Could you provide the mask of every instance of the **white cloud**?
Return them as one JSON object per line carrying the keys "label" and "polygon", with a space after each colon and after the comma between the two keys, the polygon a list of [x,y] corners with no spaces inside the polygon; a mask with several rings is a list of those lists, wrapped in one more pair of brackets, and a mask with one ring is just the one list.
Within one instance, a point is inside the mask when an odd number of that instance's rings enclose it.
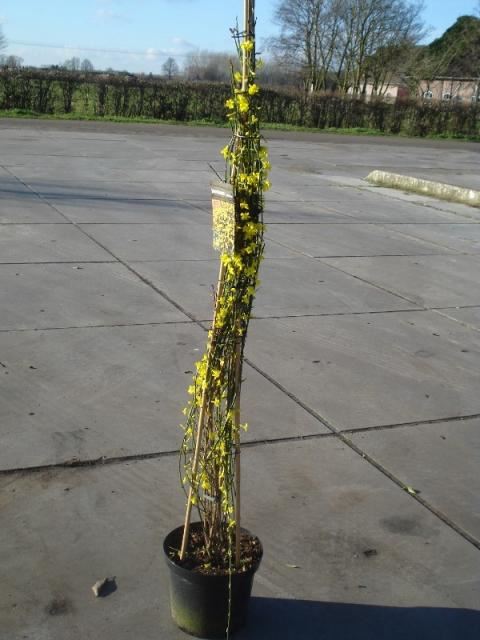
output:
{"label": "white cloud", "polygon": [[156,49],[152,48],[147,48],[145,52],[145,59],[149,61],[153,61],[157,60],[160,54]]}
{"label": "white cloud", "polygon": [[129,17],[114,10],[109,8],[98,8],[95,13],[96,18],[98,21],[109,22],[114,21],[129,22],[131,21]]}

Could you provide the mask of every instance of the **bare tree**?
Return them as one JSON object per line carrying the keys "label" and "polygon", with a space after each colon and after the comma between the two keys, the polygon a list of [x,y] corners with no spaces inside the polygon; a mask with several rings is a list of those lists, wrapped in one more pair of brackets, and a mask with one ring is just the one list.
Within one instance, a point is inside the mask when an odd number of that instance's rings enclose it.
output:
{"label": "bare tree", "polygon": [[93,72],[94,70],[94,66],[90,60],[85,58],[81,63],[80,68],[81,71],[86,72]]}
{"label": "bare tree", "polygon": [[76,57],[72,57],[71,59],[68,59],[64,62],[62,66],[66,69],[72,71],[79,71],[81,67],[81,62],[80,58]]}
{"label": "bare tree", "polygon": [[302,73],[295,67],[287,67],[278,60],[267,58],[262,64],[257,67],[257,73],[258,79],[261,85],[278,87],[287,86],[301,87],[303,82]]}
{"label": "bare tree", "polygon": [[270,39],[270,46],[277,58],[289,70],[300,70],[304,78],[305,88],[309,90],[327,89],[327,79],[334,56],[335,42],[338,35],[339,23],[339,0],[283,0],[276,6],[275,19],[281,30],[279,37]]}
{"label": "bare tree", "polygon": [[280,36],[271,40],[272,51],[287,65],[295,65],[302,70],[307,90],[327,89],[332,86],[346,92],[363,93],[370,75],[374,74],[379,84],[387,61],[389,67],[394,66],[399,57],[400,52],[418,42],[424,34],[421,16],[423,9],[423,0],[280,0],[274,17],[281,28]]}
{"label": "bare tree", "polygon": [[5,66],[11,69],[16,69],[20,68],[23,64],[23,58],[13,55],[0,55],[0,66]]}
{"label": "bare tree", "polygon": [[169,57],[162,66],[162,70],[164,74],[169,80],[178,75],[179,73],[179,68],[177,63],[175,59],[171,57]]}
{"label": "bare tree", "polygon": [[228,82],[230,79],[230,70],[231,56],[227,53],[203,51],[198,51],[188,55],[184,70],[185,77],[189,80],[198,80],[218,82]]}

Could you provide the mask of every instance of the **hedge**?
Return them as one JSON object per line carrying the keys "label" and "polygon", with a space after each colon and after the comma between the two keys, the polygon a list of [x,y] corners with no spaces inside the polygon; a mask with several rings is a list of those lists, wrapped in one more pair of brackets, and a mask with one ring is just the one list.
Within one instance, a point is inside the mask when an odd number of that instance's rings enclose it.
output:
{"label": "hedge", "polygon": [[[42,114],[73,114],[81,116],[120,116],[130,118],[150,118],[181,121],[199,121],[224,122],[225,118],[224,102],[230,95],[230,86],[219,83],[171,81],[152,76],[135,76],[127,74],[84,73],[61,70],[17,69],[2,68],[0,72],[0,110],[20,109]],[[265,122],[322,129],[331,128],[358,128],[373,129],[387,133],[423,136],[434,134],[466,136],[478,136],[480,132],[480,111],[477,103],[469,104],[408,99],[388,102],[377,99],[369,101],[356,97],[324,93],[307,94],[294,90],[264,88],[261,93],[262,114]]]}

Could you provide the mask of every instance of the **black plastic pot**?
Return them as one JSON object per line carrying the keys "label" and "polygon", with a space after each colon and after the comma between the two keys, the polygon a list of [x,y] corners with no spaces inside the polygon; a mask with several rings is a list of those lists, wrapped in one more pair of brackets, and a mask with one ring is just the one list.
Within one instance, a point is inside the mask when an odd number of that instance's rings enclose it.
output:
{"label": "black plastic pot", "polygon": [[[191,635],[203,638],[226,638],[228,625],[230,634],[243,627],[246,622],[254,575],[260,563],[261,555],[257,565],[245,572],[231,575],[231,605],[229,621],[229,607],[230,597],[229,576],[205,575],[179,566],[169,556],[170,550],[180,548],[183,531],[183,525],[169,533],[165,539],[163,545],[166,562],[169,568],[171,613],[173,619],[179,628]],[[191,530],[200,527],[200,523],[192,523]],[[242,533],[250,533],[242,528]]]}

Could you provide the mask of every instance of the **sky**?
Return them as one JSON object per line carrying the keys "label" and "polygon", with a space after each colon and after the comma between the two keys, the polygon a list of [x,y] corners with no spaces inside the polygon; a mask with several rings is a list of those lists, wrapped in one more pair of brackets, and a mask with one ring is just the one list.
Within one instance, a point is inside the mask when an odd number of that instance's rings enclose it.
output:
{"label": "sky", "polygon": [[[37,66],[62,63],[70,57],[88,58],[97,69],[111,68],[133,72],[160,73],[167,56],[174,57],[181,67],[188,54],[198,50],[233,51],[229,28],[235,25],[237,16],[242,17],[243,0],[77,0],[0,0],[0,24],[9,47],[2,52],[23,57],[24,64]],[[424,18],[429,29],[428,42],[442,34],[459,16],[473,13],[478,0],[426,0]],[[278,31],[273,19],[274,10],[279,0],[256,0],[257,38],[260,43]]]}

